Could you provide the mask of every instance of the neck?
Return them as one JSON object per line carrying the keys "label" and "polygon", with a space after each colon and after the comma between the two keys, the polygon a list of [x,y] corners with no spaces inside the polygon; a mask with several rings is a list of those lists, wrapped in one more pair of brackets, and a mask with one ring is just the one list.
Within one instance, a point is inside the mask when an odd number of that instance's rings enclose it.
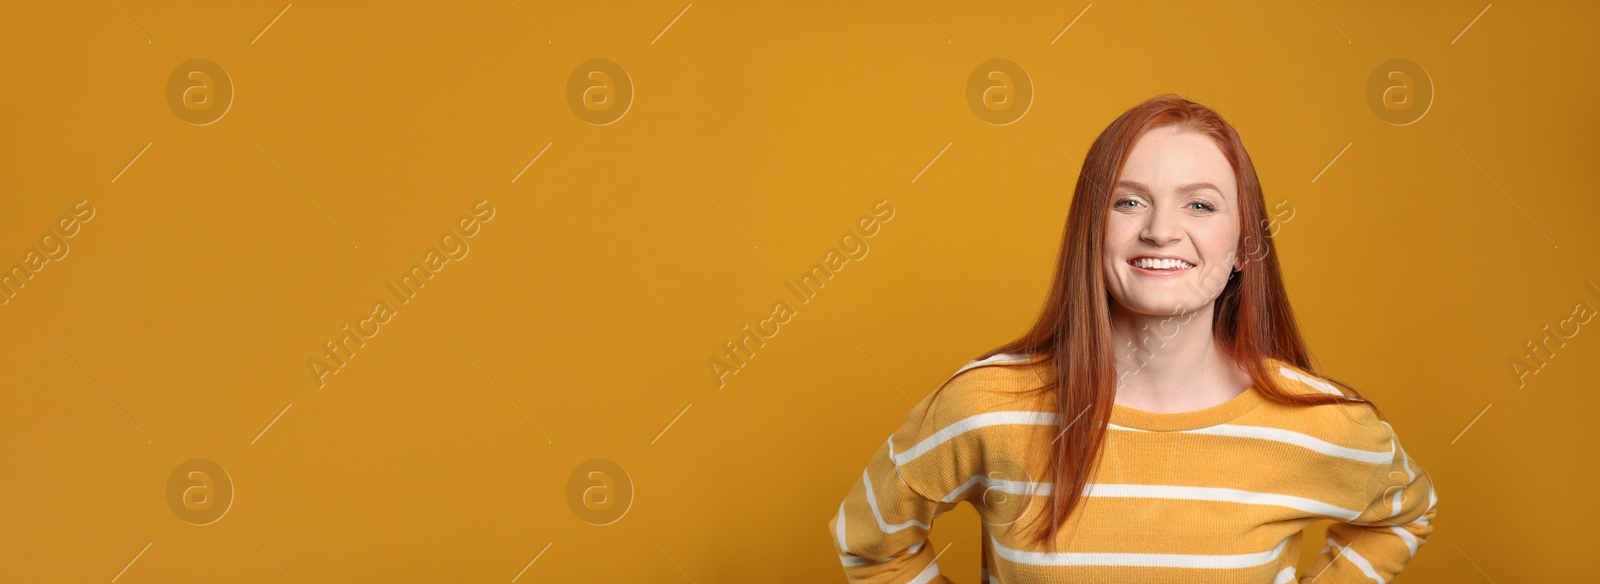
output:
{"label": "neck", "polygon": [[1238,368],[1217,343],[1212,332],[1214,309],[1210,302],[1195,311],[1171,316],[1154,316],[1130,312],[1113,300],[1111,314],[1111,330],[1118,378],[1116,402],[1147,411],[1191,411],[1224,402],[1239,394],[1249,382],[1248,375]]}

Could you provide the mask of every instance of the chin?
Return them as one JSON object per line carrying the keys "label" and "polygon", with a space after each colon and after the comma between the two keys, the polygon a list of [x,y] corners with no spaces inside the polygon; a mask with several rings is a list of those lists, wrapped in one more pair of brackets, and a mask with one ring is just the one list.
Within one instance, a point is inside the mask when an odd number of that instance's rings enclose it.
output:
{"label": "chin", "polygon": [[1175,316],[1183,314],[1185,311],[1176,309],[1170,304],[1167,305],[1140,307],[1133,311],[1148,316],[1164,317],[1169,316]]}
{"label": "chin", "polygon": [[1147,316],[1156,316],[1160,317],[1180,315],[1195,309],[1187,307],[1180,307],[1180,304],[1188,304],[1175,298],[1170,298],[1154,296],[1132,299],[1123,305],[1128,311]]}

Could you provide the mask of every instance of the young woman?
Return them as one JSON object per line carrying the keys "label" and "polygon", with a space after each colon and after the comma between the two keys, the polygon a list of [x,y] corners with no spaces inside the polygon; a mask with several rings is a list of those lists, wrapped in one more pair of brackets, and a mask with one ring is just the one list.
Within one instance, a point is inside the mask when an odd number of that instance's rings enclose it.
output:
{"label": "young woman", "polygon": [[[944,582],[927,539],[933,519],[967,500],[983,519],[983,582],[1197,583],[1387,582],[1400,571],[1432,532],[1437,500],[1431,479],[1405,451],[1372,402],[1314,369],[1293,317],[1272,240],[1284,211],[1269,216],[1253,164],[1233,127],[1204,105],[1164,94],[1128,110],[1103,131],[1088,152],[1074,195],[1052,287],[1037,323],[1023,336],[966,364],[912,410],[902,425],[876,452],[828,525],[849,582]],[[1331,519],[1320,557],[1304,574],[1297,571],[1304,527]]]}

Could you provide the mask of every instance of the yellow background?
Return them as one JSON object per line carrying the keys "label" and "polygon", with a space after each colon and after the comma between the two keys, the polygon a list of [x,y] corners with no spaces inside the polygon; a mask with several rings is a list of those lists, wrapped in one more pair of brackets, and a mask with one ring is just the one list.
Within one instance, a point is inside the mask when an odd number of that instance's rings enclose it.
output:
{"label": "yellow background", "polygon": [[[0,265],[13,266],[81,198],[97,213],[0,311],[1,393],[0,580],[83,582],[605,581],[718,583],[842,581],[825,525],[871,453],[911,407],[965,361],[1021,332],[1042,303],[1078,167],[1091,141],[1122,110],[1171,91],[1215,107],[1241,131],[1273,202],[1296,210],[1277,238],[1295,309],[1322,369],[1373,396],[1438,485],[1438,530],[1402,576],[1407,582],[1538,581],[1593,572],[1597,336],[1586,323],[1520,391],[1508,363],[1581,302],[1600,307],[1600,205],[1594,196],[1596,7],[1588,3],[1346,2],[1195,3],[723,2],[173,3],[83,0],[8,3],[0,31],[5,52],[0,167]],[[345,324],[355,325],[400,275],[481,199],[495,207],[464,260],[450,263],[320,390],[306,365]],[[1392,57],[1426,68],[1437,93],[1425,117],[1405,127],[1383,122],[1366,103],[1368,75]],[[593,57],[618,62],[636,89],[626,116],[605,127],[579,120],[565,97],[568,75]],[[236,92],[225,116],[205,127],[186,123],[169,108],[166,81],[178,64],[199,57],[224,67]],[[987,124],[965,102],[968,75],[992,57],[1020,64],[1036,89],[1026,116],[1007,126]],[[167,505],[168,474],[195,457],[217,462],[236,488],[227,515],[207,526],[187,524]],[[626,515],[608,526],[588,524],[568,505],[568,477],[581,461],[614,460],[635,490]],[[808,305],[787,288],[883,198],[897,213]],[[706,363],[783,298],[797,313],[720,391]],[[942,571],[961,583],[978,580],[978,517],[964,506],[936,524]]]}

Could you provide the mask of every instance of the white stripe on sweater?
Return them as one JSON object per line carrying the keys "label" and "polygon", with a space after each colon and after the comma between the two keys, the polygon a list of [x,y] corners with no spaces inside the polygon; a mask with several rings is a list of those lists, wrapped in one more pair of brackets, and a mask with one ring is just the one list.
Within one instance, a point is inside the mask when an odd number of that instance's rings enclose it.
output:
{"label": "white stripe on sweater", "polygon": [[850,551],[846,541],[846,516],[844,510],[844,503],[842,502],[839,508],[836,520],[836,537],[840,552],[848,554]]}
{"label": "white stripe on sweater", "polygon": [[864,469],[862,477],[867,501],[881,531],[886,534],[891,534],[912,526],[917,526],[927,530],[931,530],[931,525],[912,519],[902,523],[893,525],[887,523],[880,510],[873,489],[870,475]]}
{"label": "white stripe on sweater", "polygon": [[1347,521],[1360,516],[1361,511],[1347,509],[1313,499],[1290,495],[1216,487],[1091,483],[1085,487],[1084,496],[1198,500],[1286,507],[1322,516],[1337,518]]}
{"label": "white stripe on sweater", "polygon": [[1273,584],[1293,584],[1295,580],[1296,570],[1294,566],[1289,566],[1284,568],[1279,572],[1274,580]]}
{"label": "white stripe on sweater", "polygon": [[[1260,426],[1225,424],[1195,429],[1177,431],[1182,433],[1265,440],[1296,446],[1330,456],[1368,463],[1391,463],[1394,457],[1394,452],[1370,451],[1336,445],[1309,435],[1285,429]],[[1108,429],[1137,432],[1149,432],[1145,430],[1108,423]]]}
{"label": "white stripe on sweater", "polygon": [[[1085,485],[1082,495],[1094,497],[1146,498],[1209,501],[1286,507],[1314,514],[1348,521],[1360,516],[1362,511],[1348,509],[1313,499],[1291,495],[1215,487],[1137,484],[1090,483]],[[1053,491],[1053,483],[1003,480],[977,475],[944,498],[944,502],[953,502],[960,499],[963,492],[976,485],[983,485],[986,491],[991,490],[1009,494],[1037,496],[1049,496]]]}
{"label": "white stripe on sweater", "polygon": [[1288,542],[1287,538],[1280,542],[1274,549],[1262,552],[1226,555],[1141,553],[1093,552],[1039,552],[1018,550],[1001,545],[991,534],[990,539],[992,547],[1001,558],[1014,563],[1039,566],[1085,566],[1089,565],[1110,566],[1230,569],[1255,567],[1272,561],[1278,557]]}
{"label": "white stripe on sweater", "polygon": [[950,377],[952,378],[967,370],[981,366],[1001,364],[1024,363],[1033,357],[1025,354],[1002,353],[996,354],[984,359],[970,361],[955,371]]}
{"label": "white stripe on sweater", "polygon": [[1354,565],[1367,577],[1381,584],[1386,582],[1375,570],[1371,563],[1353,549],[1353,545],[1341,547],[1330,538],[1328,541],[1329,546],[1337,547],[1343,551],[1339,557],[1344,558]]}
{"label": "white stripe on sweater", "polygon": [[930,561],[928,566],[914,578],[907,584],[926,584],[931,581],[940,574],[936,561]]}
{"label": "white stripe on sweater", "polygon": [[1409,556],[1414,556],[1419,548],[1419,543],[1414,535],[1401,526],[1390,526],[1389,529],[1402,539],[1405,543],[1409,551]]}
{"label": "white stripe on sweater", "polygon": [[959,435],[984,427],[1013,424],[1028,425],[1052,425],[1056,423],[1057,415],[1051,412],[1031,411],[997,411],[973,415],[955,422],[939,430],[903,452],[895,453],[892,434],[889,440],[890,456],[897,466],[903,465],[928,452]]}
{"label": "white stripe on sweater", "polygon": [[1325,393],[1344,397],[1348,400],[1355,400],[1356,398],[1350,396],[1346,396],[1343,392],[1333,385],[1318,379],[1303,374],[1295,370],[1285,366],[1280,366],[1279,372],[1282,376],[1299,382]]}

